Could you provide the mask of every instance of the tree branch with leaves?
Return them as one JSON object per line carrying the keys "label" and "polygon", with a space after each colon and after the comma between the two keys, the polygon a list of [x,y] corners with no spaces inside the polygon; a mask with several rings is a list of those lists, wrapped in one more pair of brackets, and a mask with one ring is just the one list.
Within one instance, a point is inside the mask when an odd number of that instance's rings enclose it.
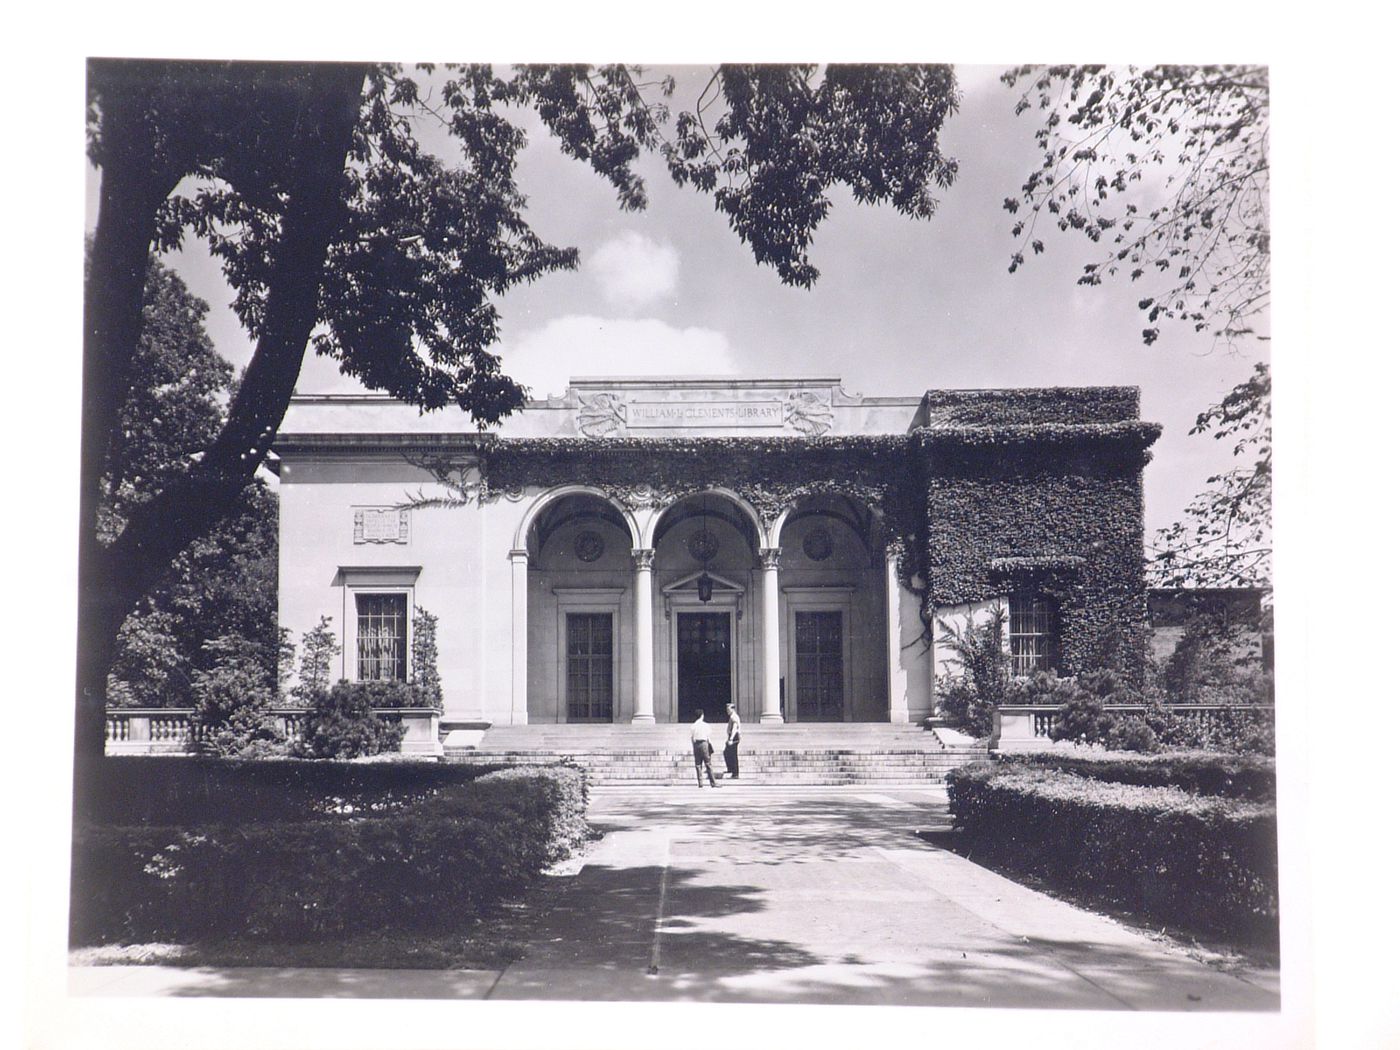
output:
{"label": "tree branch with leaves", "polygon": [[1248,379],[1198,416],[1191,434],[1211,434],[1215,440],[1233,441],[1232,456],[1248,464],[1210,477],[1207,488],[1186,507],[1185,519],[1157,532],[1148,561],[1149,577],[1155,585],[1166,587],[1200,587],[1270,586],[1271,574],[1272,437],[1270,412],[1271,377],[1268,365],[1260,363]]}
{"label": "tree branch with leaves", "polygon": [[1026,254],[1044,253],[1046,227],[1079,234],[1106,252],[1084,267],[1078,283],[1094,287],[1119,274],[1155,285],[1137,301],[1148,322],[1141,335],[1147,345],[1159,338],[1162,320],[1182,321],[1232,350],[1249,338],[1265,339],[1270,282],[1269,165],[1269,87],[1267,66],[1157,66],[1145,68],[1080,65],[1076,66],[1019,66],[1001,77],[1010,88],[1025,84],[1015,112],[1037,111],[1044,116],[1034,136],[1042,161],[1004,206],[1016,218],[1011,233],[1019,242],[1009,269],[1014,273],[1026,263]]}
{"label": "tree branch with leaves", "polygon": [[[484,428],[521,407],[526,394],[490,349],[499,335],[495,298],[514,285],[578,266],[577,250],[548,245],[531,230],[514,172],[526,135],[517,122],[519,108],[534,109],[566,155],[587,163],[613,186],[623,209],[641,209],[647,196],[633,165],[643,152],[662,150],[675,180],[712,194],[740,237],[785,283],[807,286],[817,277],[805,254],[814,230],[828,212],[827,187],[843,182],[864,202],[889,201],[910,217],[927,218],[934,210],[928,183],[949,184],[957,168],[939,152],[938,131],[957,101],[950,67],[721,67],[717,72],[726,171],[743,177],[721,193],[688,147],[692,131],[670,119],[671,80],[646,81],[641,68],[625,66],[521,66],[503,74],[486,65],[405,68],[383,64],[92,60],[88,80],[89,156],[103,176],[85,308],[77,744],[80,754],[102,754],[104,686],[122,622],[186,546],[226,516],[267,455],[286,411],[308,345],[364,384],[428,411],[456,406]],[[131,363],[142,332],[142,289],[150,251],[175,249],[188,234],[202,238],[223,268],[239,319],[255,340],[255,351],[217,435],[133,512],[114,535],[98,536],[102,481],[123,448],[118,422],[132,395]],[[415,129],[425,119],[445,123],[461,155],[449,164],[420,144]]]}

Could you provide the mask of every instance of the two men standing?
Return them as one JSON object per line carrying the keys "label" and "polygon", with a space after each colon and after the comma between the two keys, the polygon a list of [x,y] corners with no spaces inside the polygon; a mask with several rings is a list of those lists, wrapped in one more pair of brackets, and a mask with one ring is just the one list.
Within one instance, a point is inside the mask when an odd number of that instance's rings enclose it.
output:
{"label": "two men standing", "polygon": [[[704,787],[704,777],[708,777],[711,787],[717,787],[711,759],[713,748],[709,738],[709,728],[702,709],[697,708],[691,730],[691,739],[698,787]],[[740,740],[740,721],[735,705],[731,703],[726,705],[728,717],[724,755],[726,770],[731,779],[737,779],[739,775],[738,748]]]}

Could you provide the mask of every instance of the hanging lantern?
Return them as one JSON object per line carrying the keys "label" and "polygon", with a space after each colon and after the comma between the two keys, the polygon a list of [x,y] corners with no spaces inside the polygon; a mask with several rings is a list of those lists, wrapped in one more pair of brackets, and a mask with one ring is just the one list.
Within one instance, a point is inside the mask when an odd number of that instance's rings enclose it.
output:
{"label": "hanging lantern", "polygon": [[695,539],[704,538],[700,545],[702,556],[702,573],[697,579],[697,589],[699,601],[703,604],[712,600],[714,580],[708,575],[708,562],[715,552],[717,545],[713,536],[709,531],[706,520],[707,506],[702,496],[701,509],[702,530]]}

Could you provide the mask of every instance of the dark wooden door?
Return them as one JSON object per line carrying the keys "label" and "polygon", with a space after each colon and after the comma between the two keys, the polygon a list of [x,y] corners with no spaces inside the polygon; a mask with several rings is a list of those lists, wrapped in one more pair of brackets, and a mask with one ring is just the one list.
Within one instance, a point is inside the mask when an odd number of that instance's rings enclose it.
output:
{"label": "dark wooden door", "polygon": [[794,613],[796,641],[796,703],[798,719],[802,721],[840,721],[844,715],[844,661],[842,631],[842,614],[838,611],[799,612]]}
{"label": "dark wooden door", "polygon": [[693,721],[696,707],[703,708],[707,722],[724,723],[727,719],[725,705],[731,701],[731,631],[729,614],[721,612],[677,612],[677,683],[678,721],[685,722]]}

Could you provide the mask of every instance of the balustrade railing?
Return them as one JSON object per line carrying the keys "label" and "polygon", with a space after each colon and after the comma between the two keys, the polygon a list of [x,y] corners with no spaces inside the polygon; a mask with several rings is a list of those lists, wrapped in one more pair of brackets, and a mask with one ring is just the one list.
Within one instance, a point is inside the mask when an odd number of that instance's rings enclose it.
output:
{"label": "balustrade railing", "polygon": [[[1050,743],[1050,732],[1058,716],[1058,706],[1004,705],[994,712],[991,746],[1004,750],[1041,747]],[[1262,719],[1273,719],[1273,705],[1169,704],[1166,708],[1178,716],[1199,723],[1217,723],[1228,714],[1243,712]],[[1141,714],[1146,709],[1140,705],[1105,705],[1104,710],[1115,715]]]}
{"label": "balustrade railing", "polygon": [[[192,708],[109,708],[106,713],[106,753],[111,754],[168,754],[193,751],[201,731],[192,718]],[[428,708],[374,709],[380,717],[405,726],[405,734],[400,747],[401,753],[441,755],[438,726],[441,712]],[[290,743],[300,738],[305,711],[299,708],[273,708],[271,713]]]}

